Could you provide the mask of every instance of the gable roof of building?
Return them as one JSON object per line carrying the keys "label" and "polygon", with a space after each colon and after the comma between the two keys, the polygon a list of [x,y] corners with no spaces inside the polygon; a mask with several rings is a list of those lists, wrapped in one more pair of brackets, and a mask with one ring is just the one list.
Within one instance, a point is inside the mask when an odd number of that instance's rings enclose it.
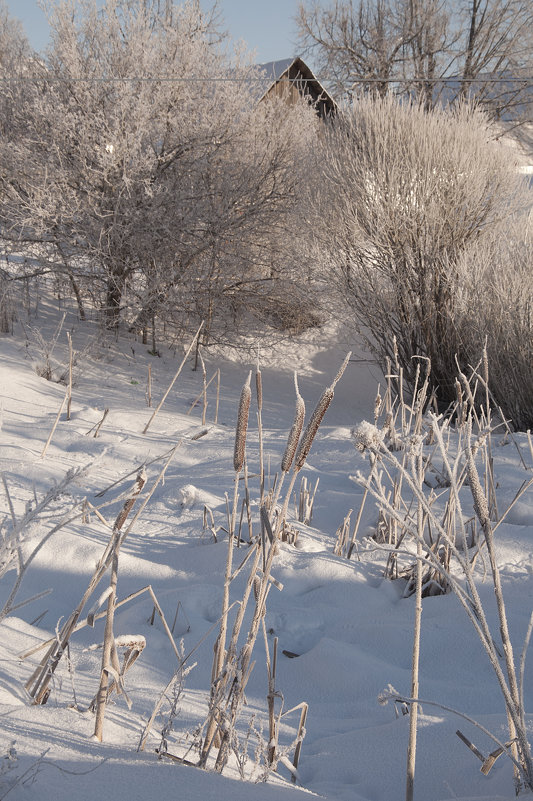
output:
{"label": "gable roof of building", "polygon": [[302,96],[309,96],[313,102],[320,104],[324,116],[335,113],[337,105],[333,99],[311,70],[299,56],[286,59],[268,62],[258,66],[265,78],[260,78],[257,83],[258,100],[262,99],[276,87],[286,80],[288,84],[297,86]]}

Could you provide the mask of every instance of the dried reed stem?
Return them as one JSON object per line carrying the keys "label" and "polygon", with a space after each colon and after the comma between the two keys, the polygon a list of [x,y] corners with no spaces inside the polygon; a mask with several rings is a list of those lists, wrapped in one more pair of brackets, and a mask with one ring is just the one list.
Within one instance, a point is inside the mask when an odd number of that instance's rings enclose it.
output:
{"label": "dried reed stem", "polygon": [[[299,763],[303,741],[308,711],[308,704],[304,701],[301,706],[302,711],[301,712],[297,735],[297,742],[293,762],[294,768],[297,769]],[[292,776],[292,782],[295,783],[297,777],[294,773]]]}
{"label": "dried reed stem", "polygon": [[238,500],[238,492],[239,474],[245,462],[245,451],[246,437],[251,396],[251,370],[241,391],[237,419],[234,449],[234,468],[235,472],[233,505],[229,522],[228,543],[228,549],[223,594],[221,620],[219,634],[216,645],[212,673],[212,687],[211,691],[213,711],[210,716],[200,759],[200,764],[205,766],[218,724],[219,711],[215,700],[217,692],[221,692],[221,688],[215,688],[215,683],[220,682],[223,667],[226,656],[226,641],[228,621],[229,599],[229,592],[232,579],[232,558]]}
{"label": "dried reed stem", "polygon": [[146,481],[146,475],[143,469],[138,475],[130,496],[124,505],[115,522],[113,529],[113,547],[111,571],[104,637],[101,676],[99,689],[97,695],[96,704],[97,704],[94,736],[101,742],[103,737],[103,725],[107,695],[109,674],[117,676],[117,691],[121,690],[118,681],[118,660],[115,646],[113,628],[116,600],[120,543],[120,531],[126,520],[137,498],[141,492]]}
{"label": "dried reed stem", "polygon": [[[97,564],[88,586],[77,607],[71,614],[61,630],[60,641],[54,643],[42,659],[40,664],[25,684],[26,688],[36,704],[45,704],[48,697],[47,687],[52,677],[87,602],[109,566],[111,562],[116,541],[116,536],[112,536],[101,557]],[[181,439],[171,450],[167,460],[160,472],[150,491],[125,532],[120,534],[119,544],[121,545],[149,501],[163,477],[175,453],[182,441]],[[117,527],[118,517],[113,529]],[[121,515],[125,514],[123,508]],[[125,517],[120,526],[125,522]]]}
{"label": "dried reed stem", "polygon": [[[186,413],[186,417],[190,415],[192,411],[204,394],[204,387],[202,390],[196,397],[189,409]],[[216,373],[211,378],[207,383],[206,389],[208,389],[211,384],[216,378]]]}
{"label": "dried reed stem", "polygon": [[341,556],[345,555],[346,544],[349,533],[351,521],[351,515],[354,509],[350,509],[346,515],[342,523],[338,528],[336,534],[336,539],[333,551],[334,555]]}
{"label": "dried reed stem", "polygon": [[179,376],[196,341],[204,324],[204,321],[202,321],[189,346],[181,363],[168,388],[162,398],[160,402],[147,423],[142,433],[146,434],[153,420],[160,410],[175,382]]}
{"label": "dried reed stem", "polygon": [[351,538],[349,547],[347,553],[347,558],[350,559],[355,545],[355,542],[362,517],[363,512],[368,494],[368,488],[365,488],[364,491],[363,496],[356,520]]}
{"label": "dried reed stem", "polygon": [[69,352],[68,373],[68,397],[66,417],[68,422],[71,418],[72,385],[73,363],[73,352],[72,339],[71,334],[67,331],[67,336]]}
{"label": "dried reed stem", "polygon": [[203,402],[202,405],[202,424],[204,427],[206,423],[207,405],[207,373],[204,360],[200,351],[199,353],[199,357],[201,365],[202,371],[203,384],[202,397]]}
{"label": "dried reed stem", "polygon": [[221,376],[220,371],[220,367],[217,370],[217,387],[216,394],[215,415],[214,420],[215,426],[218,422],[219,401],[220,397],[220,380]]}
{"label": "dried reed stem", "polygon": [[256,386],[257,408],[258,431],[259,439],[259,462],[260,484],[260,508],[263,504],[264,498],[265,479],[264,464],[263,430],[262,423],[263,391],[261,370],[260,370],[258,362],[256,372]]}
{"label": "dried reed stem", "polygon": [[[417,508],[417,547],[415,605],[415,615],[413,637],[411,697],[417,699],[419,692],[419,670],[422,603],[422,547],[424,532],[424,509],[419,501]],[[406,801],[413,801],[416,755],[418,704],[413,702],[410,707],[410,719],[407,758],[406,789]],[[420,451],[412,460],[412,470],[418,481],[420,492],[423,491],[424,470],[422,453]]]}
{"label": "dried reed stem", "polygon": [[267,701],[268,709],[269,725],[268,764],[272,766],[275,762],[277,745],[278,745],[278,727],[275,714],[276,682],[277,657],[278,643],[278,637],[274,637],[273,650],[273,656],[271,661],[266,629],[266,625],[263,617],[262,624],[267,664],[268,688]]}
{"label": "dried reed stem", "polygon": [[273,560],[276,550],[275,544],[271,544],[265,566],[260,579],[253,573],[247,590],[249,594],[249,587],[253,585],[256,603],[246,642],[239,655],[238,662],[236,658],[232,660],[232,670],[235,680],[231,682],[229,695],[227,701],[228,712],[221,743],[215,766],[215,771],[222,772],[228,758],[230,738],[234,729],[235,723],[243,702],[245,689],[254,664],[251,659],[260,624],[266,611],[266,602],[271,584],[271,578],[270,574]]}
{"label": "dried reed stem", "polygon": [[[509,740],[514,741],[511,747],[513,756],[520,761],[530,785],[533,780],[533,767],[523,719],[523,711],[520,706],[520,695],[514,660],[512,644],[509,633],[500,575],[496,560],[493,531],[490,519],[488,503],[482,489],[472,452],[472,448],[469,444],[466,451],[467,459],[467,476],[473,499],[474,509],[482,527],[489,557],[500,626],[500,632],[504,654],[508,684],[512,702],[512,708],[507,704],[509,731]],[[515,781],[518,790],[519,776],[515,774]],[[515,720],[519,714],[521,719]]]}
{"label": "dried reed stem", "polygon": [[297,373],[295,371],[294,376],[294,382],[296,397],[296,402],[294,418],[288,437],[284,453],[282,458],[281,467],[282,472],[279,481],[277,481],[270,507],[273,514],[274,513],[281,491],[285,477],[292,464],[302,430],[305,417],[305,404],[298,387]]}
{"label": "dried reed stem", "polygon": [[60,417],[69,394],[69,390],[67,386],[67,388],[62,401],[58,412],[46,443],[41,454],[41,458],[44,459],[46,453],[51,441],[59,421]]}
{"label": "dried reed stem", "polygon": [[[211,712],[208,722],[200,759],[200,766],[205,767],[208,757],[219,723],[220,712],[216,699],[222,691],[221,682],[223,682],[222,672],[226,656],[226,642],[228,625],[229,603],[229,594],[232,575],[232,560],[234,536],[233,523],[228,534],[228,545],[222,603],[222,609],[220,621],[220,627],[215,649],[212,671],[211,698]],[[232,521],[234,521],[235,507],[232,516]],[[237,486],[238,473],[235,482]]]}
{"label": "dried reed stem", "polygon": [[[106,408],[101,419],[98,423],[94,428],[94,431],[93,438],[97,438],[100,430],[106,418],[109,413],[109,408]],[[91,432],[86,432],[89,433]]]}

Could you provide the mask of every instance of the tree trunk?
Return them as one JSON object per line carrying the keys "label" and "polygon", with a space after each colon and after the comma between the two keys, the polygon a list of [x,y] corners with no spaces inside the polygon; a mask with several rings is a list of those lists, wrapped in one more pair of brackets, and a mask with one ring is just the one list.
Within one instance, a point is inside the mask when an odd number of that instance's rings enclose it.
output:
{"label": "tree trunk", "polygon": [[107,284],[105,310],[105,325],[108,330],[115,330],[119,327],[120,319],[121,303],[125,280],[122,274],[111,271],[109,270]]}

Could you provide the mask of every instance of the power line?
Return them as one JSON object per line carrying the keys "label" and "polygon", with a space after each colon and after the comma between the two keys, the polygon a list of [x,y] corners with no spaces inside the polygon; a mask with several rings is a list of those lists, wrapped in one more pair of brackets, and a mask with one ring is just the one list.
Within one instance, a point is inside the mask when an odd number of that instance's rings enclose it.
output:
{"label": "power line", "polygon": [[[189,76],[185,77],[164,75],[160,76],[103,76],[99,77],[91,76],[63,76],[42,75],[38,76],[18,76],[0,77],[0,83],[44,82],[55,83],[69,83],[73,82],[90,83],[121,83],[125,82],[152,83],[257,83],[273,85],[283,83],[300,85],[305,84],[335,83],[337,79],[325,78],[320,79],[299,77],[293,78],[277,78],[270,76],[245,76],[241,77],[229,76],[220,77],[208,76]],[[515,84],[526,84],[523,88],[533,85],[533,76],[517,77],[490,77],[465,78],[458,76],[447,76],[436,78],[387,78],[358,76],[351,81],[351,86],[373,83],[380,84],[389,83],[401,85],[422,83],[435,85],[444,84],[454,84],[458,86],[465,83],[478,84],[506,84],[513,88]]]}

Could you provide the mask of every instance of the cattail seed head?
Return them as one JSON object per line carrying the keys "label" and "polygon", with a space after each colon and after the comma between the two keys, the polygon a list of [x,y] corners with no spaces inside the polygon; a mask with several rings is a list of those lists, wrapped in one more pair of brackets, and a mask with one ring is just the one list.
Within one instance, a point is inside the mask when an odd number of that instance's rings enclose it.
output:
{"label": "cattail seed head", "polygon": [[478,472],[475,465],[473,454],[470,447],[467,452],[467,461],[466,465],[467,471],[467,476],[473,499],[474,510],[482,526],[488,525],[490,518],[487,500],[482,488]]}
{"label": "cattail seed head", "polygon": [[486,342],[482,352],[482,357],[483,379],[487,387],[489,383],[489,373],[488,360],[487,347]]}
{"label": "cattail seed head", "polygon": [[294,376],[296,395],[296,404],[294,421],[290,430],[285,450],[281,464],[281,468],[283,472],[288,472],[291,466],[303,426],[305,415],[305,403],[299,392],[296,372]]}
{"label": "cattail seed head", "polygon": [[294,464],[294,470],[299,471],[303,466],[309,453],[312,443],[322,420],[334,396],[334,391],[332,387],[328,387],[323,393],[317,405],[314,410],[300,441],[296,454]]}
{"label": "cattail seed head", "polygon": [[317,405],[314,410],[300,441],[296,454],[294,464],[294,470],[299,471],[303,466],[309,453],[312,443],[322,420],[334,396],[334,389],[344,372],[351,356],[351,351],[346,356],[341,366],[332,383],[323,393]]}
{"label": "cattail seed head", "polygon": [[262,383],[262,375],[258,365],[256,372],[256,384],[257,404],[258,410],[262,411],[263,402]]}
{"label": "cattail seed head", "polygon": [[246,435],[247,431],[249,411],[251,399],[251,389],[250,385],[252,372],[250,371],[248,378],[242,389],[239,404],[236,432],[234,451],[234,470],[239,473],[244,464]]}
{"label": "cattail seed head", "polygon": [[336,385],[342,376],[348,364],[352,354],[351,350],[347,354],[343,362],[330,387],[333,391]]}

